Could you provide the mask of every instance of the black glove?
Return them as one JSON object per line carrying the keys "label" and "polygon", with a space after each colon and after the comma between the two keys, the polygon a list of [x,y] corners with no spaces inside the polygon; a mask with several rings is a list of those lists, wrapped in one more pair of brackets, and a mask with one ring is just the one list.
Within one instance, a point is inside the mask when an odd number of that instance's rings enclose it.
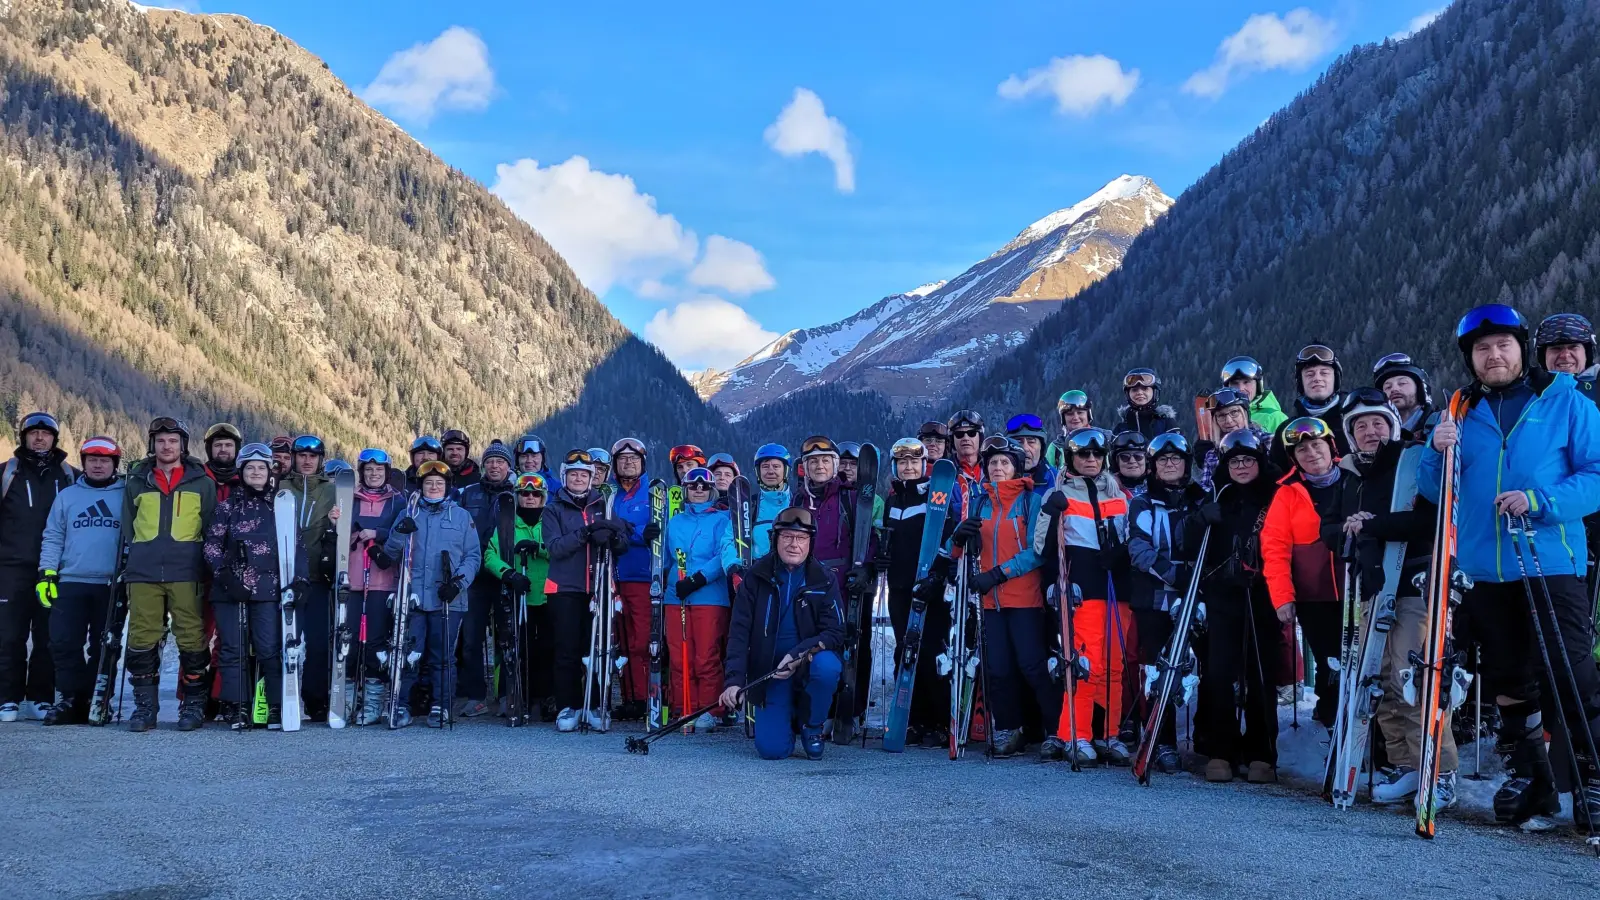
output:
{"label": "black glove", "polygon": [[968,585],[970,589],[980,594],[986,594],[1007,580],[1008,576],[997,566],[970,577]]}
{"label": "black glove", "polygon": [[600,520],[586,527],[586,540],[593,546],[603,546],[611,541],[613,532],[609,524],[605,520]]}
{"label": "black glove", "polygon": [[676,595],[680,602],[684,601],[689,595],[706,586],[707,580],[703,574],[696,572],[678,581],[676,585]]}
{"label": "black glove", "polygon": [[1199,507],[1197,513],[1201,522],[1212,527],[1223,525],[1223,513],[1220,504],[1215,502],[1208,502]]}
{"label": "black glove", "polygon": [[871,572],[866,566],[858,566],[853,568],[846,574],[845,585],[847,591],[856,592],[864,590],[871,580]]}
{"label": "black glove", "polygon": [[931,602],[942,597],[946,584],[945,579],[937,573],[932,573],[915,583],[913,589],[914,595],[925,602]]}
{"label": "black glove", "polygon": [[441,602],[447,605],[451,603],[460,593],[460,588],[453,579],[442,582],[439,587],[437,593]]}
{"label": "black glove", "polygon": [[411,535],[417,531],[417,524],[414,518],[410,516],[405,516],[393,527],[393,531],[402,535]]}
{"label": "black glove", "polygon": [[1046,515],[1056,515],[1061,513],[1066,509],[1067,503],[1066,495],[1060,491],[1052,491],[1042,506],[1042,512]]}
{"label": "black glove", "polygon": [[981,523],[978,519],[969,518],[962,521],[953,532],[952,539],[955,544],[965,546],[969,552],[976,553],[980,552],[982,543],[981,534]]}
{"label": "black glove", "polygon": [[645,525],[642,535],[642,539],[645,544],[652,544],[660,537],[662,530],[660,525],[656,521],[651,521]]}
{"label": "black glove", "polygon": [[1103,567],[1109,572],[1115,572],[1125,570],[1132,563],[1127,546],[1119,541],[1115,541],[1108,546],[1102,549],[1100,553],[1100,560]]}
{"label": "black glove", "polygon": [[312,583],[308,579],[301,577],[297,577],[289,584],[289,589],[293,591],[297,597],[304,597]]}
{"label": "black glove", "polygon": [[242,603],[251,600],[250,592],[235,572],[231,567],[224,567],[214,575],[212,584],[213,598]]}
{"label": "black glove", "polygon": [[517,542],[514,548],[514,554],[521,555],[536,556],[543,551],[543,546],[540,542],[531,540],[524,540]]}
{"label": "black glove", "polygon": [[521,573],[514,570],[507,570],[501,577],[502,582],[513,594],[520,594],[528,592],[531,588],[532,584],[530,579]]}
{"label": "black glove", "polygon": [[395,565],[395,560],[387,554],[381,546],[374,543],[368,547],[367,554],[373,566],[384,571],[391,568]]}
{"label": "black glove", "polygon": [[1215,442],[1204,440],[1197,440],[1194,445],[1191,458],[1198,462],[1203,461],[1206,457],[1208,453],[1216,448]]}

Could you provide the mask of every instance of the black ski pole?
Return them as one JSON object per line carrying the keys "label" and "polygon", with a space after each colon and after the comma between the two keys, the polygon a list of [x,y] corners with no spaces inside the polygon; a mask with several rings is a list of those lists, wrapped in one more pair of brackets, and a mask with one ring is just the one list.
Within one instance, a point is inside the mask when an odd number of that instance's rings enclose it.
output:
{"label": "black ski pole", "polygon": [[[456,628],[452,628],[450,607],[454,598],[442,605],[443,624],[441,628],[443,643],[441,650],[441,665],[443,669],[441,684],[444,696],[441,706],[442,722],[447,721],[449,730],[453,731],[454,669],[454,655],[457,639]],[[452,566],[449,551],[441,551],[441,584],[454,582]]]}
{"label": "black ski pole", "polygon": [[[678,718],[648,732],[642,736],[629,736],[625,742],[625,748],[630,753],[648,755],[650,744],[675,731],[687,723],[721,705],[720,698],[709,705],[686,713]],[[772,679],[782,671],[785,667],[774,667],[771,671],[748,683],[741,692],[741,698],[752,689]],[[808,650],[792,662],[788,669],[792,671],[797,670],[799,666],[808,662],[822,649],[819,645]]]}

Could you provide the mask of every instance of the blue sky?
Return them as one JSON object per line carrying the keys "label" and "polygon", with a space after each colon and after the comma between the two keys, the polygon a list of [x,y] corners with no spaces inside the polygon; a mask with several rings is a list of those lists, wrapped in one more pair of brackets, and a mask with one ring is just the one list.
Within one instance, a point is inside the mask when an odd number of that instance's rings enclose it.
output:
{"label": "blue sky", "polygon": [[491,187],[545,235],[625,324],[657,342],[684,369],[727,365],[783,330],[835,321],[888,294],[957,274],[1048,212],[1072,204],[1122,173],[1147,175],[1175,196],[1349,47],[1407,31],[1447,0],[1123,0],[1117,4],[1072,2],[719,4],[246,0],[184,0],[191,10],[239,13],[276,29],[328,62],[334,72],[446,161]]}

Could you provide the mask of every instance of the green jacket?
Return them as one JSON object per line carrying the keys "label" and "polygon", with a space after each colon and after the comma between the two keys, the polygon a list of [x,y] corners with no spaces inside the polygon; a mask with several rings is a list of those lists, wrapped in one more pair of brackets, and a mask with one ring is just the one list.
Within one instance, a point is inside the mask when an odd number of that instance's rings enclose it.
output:
{"label": "green jacket", "polygon": [[1282,410],[1273,393],[1267,390],[1258,395],[1252,402],[1250,408],[1250,420],[1270,434],[1275,434],[1279,425],[1288,421],[1288,417]]}
{"label": "green jacket", "polygon": [[[549,559],[542,540],[542,522],[529,526],[519,515],[516,519],[514,539],[517,543],[532,541],[540,548],[534,555],[522,557],[518,570],[532,583],[526,599],[527,606],[541,606],[547,601],[545,593]],[[505,560],[500,549],[499,528],[491,530],[491,537],[483,558],[482,568],[498,579],[512,567]]]}
{"label": "green jacket", "polygon": [[321,475],[305,476],[292,472],[281,478],[277,487],[290,491],[296,498],[299,529],[300,552],[306,554],[308,578],[313,583],[332,583],[335,566],[333,558],[334,527],[328,515],[336,503],[336,491],[331,479]]}
{"label": "green jacket", "polygon": [[136,463],[126,480],[122,511],[123,535],[128,547],[128,558],[123,578],[129,583],[180,583],[201,581],[207,571],[203,556],[205,533],[216,504],[216,485],[206,474],[202,461],[186,455],[182,462],[183,469],[177,484],[166,494],[156,484],[154,458],[148,458]]}

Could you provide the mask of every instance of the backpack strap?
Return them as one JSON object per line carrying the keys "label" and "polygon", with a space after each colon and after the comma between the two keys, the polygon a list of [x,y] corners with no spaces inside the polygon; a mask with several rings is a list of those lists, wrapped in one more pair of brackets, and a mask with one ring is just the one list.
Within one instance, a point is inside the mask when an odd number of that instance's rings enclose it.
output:
{"label": "backpack strap", "polygon": [[4,467],[3,474],[0,474],[0,500],[3,500],[8,494],[16,473],[17,465],[17,459],[14,457],[7,461]]}

